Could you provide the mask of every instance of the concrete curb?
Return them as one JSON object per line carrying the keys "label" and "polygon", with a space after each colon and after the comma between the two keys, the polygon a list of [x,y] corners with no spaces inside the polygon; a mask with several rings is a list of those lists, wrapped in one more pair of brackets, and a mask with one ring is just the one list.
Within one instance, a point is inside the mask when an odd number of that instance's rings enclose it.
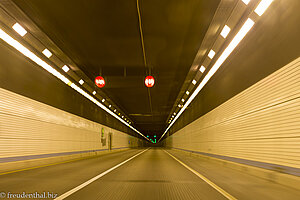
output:
{"label": "concrete curb", "polygon": [[121,148],[123,149],[118,149],[102,151],[98,151],[85,153],[76,154],[59,156],[52,157],[46,158],[33,159],[29,160],[10,162],[4,163],[0,163],[0,175],[12,173],[19,171],[29,170],[30,169],[49,166],[73,161],[86,159],[96,157],[107,154],[112,153],[128,150],[131,148]]}

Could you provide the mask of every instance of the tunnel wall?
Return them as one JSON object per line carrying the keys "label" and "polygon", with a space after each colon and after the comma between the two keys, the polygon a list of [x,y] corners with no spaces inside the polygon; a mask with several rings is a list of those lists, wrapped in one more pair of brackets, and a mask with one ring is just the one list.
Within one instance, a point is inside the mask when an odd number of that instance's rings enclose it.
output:
{"label": "tunnel wall", "polygon": [[170,136],[164,141],[167,146],[188,151],[196,152],[201,154],[243,163],[265,168],[278,170],[300,176],[300,131],[299,133],[300,124],[300,58],[297,59],[278,70],[240,93]]}
{"label": "tunnel wall", "polygon": [[4,89],[0,89],[0,167],[7,163],[12,164],[27,162],[30,160],[44,159],[58,157],[62,159],[65,157],[74,158],[80,156],[86,156],[95,155],[101,152],[107,151],[109,147],[109,134],[111,134],[112,141],[111,150],[137,147],[141,143],[140,139],[129,135],[125,133],[75,115],[23,96]]}

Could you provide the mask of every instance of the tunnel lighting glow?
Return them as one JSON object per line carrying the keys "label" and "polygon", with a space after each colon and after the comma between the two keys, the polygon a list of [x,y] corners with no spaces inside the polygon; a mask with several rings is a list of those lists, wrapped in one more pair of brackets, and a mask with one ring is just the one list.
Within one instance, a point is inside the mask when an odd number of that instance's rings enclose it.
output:
{"label": "tunnel lighting glow", "polygon": [[114,113],[103,105],[90,95],[77,86],[73,83],[67,78],[47,63],[40,58],[35,54],[25,47],[20,43],[16,40],[14,39],[0,28],[0,38],[8,44],[13,47],[18,51],[46,70],[62,81],[81,94],[87,98],[101,108],[123,123],[130,128],[140,135],[148,140],[143,134],[129,124],[119,117]]}
{"label": "tunnel lighting glow", "polygon": [[115,112],[118,110],[114,109],[114,113]]}
{"label": "tunnel lighting glow", "polygon": [[91,94],[96,95],[96,91],[92,91],[94,92]]}
{"label": "tunnel lighting glow", "polygon": [[109,107],[110,109],[112,105],[109,105]]}
{"label": "tunnel lighting glow", "polygon": [[84,83],[84,82],[81,78],[79,81],[80,86],[81,85],[85,84]]}
{"label": "tunnel lighting glow", "polygon": [[188,91],[186,91],[186,95],[189,95],[191,93]]}
{"label": "tunnel lighting glow", "polygon": [[105,102],[105,99],[102,99],[102,102]]}
{"label": "tunnel lighting glow", "polygon": [[183,106],[180,104],[177,106],[180,108]]}
{"label": "tunnel lighting glow", "polygon": [[11,27],[17,32],[17,33],[23,37],[27,32],[20,24],[16,23]]}
{"label": "tunnel lighting glow", "polygon": [[202,74],[204,72],[206,68],[202,65],[199,70]]}
{"label": "tunnel lighting glow", "polygon": [[209,55],[208,53],[208,57],[212,59],[214,57],[215,53],[213,50],[210,50]]}
{"label": "tunnel lighting glow", "polygon": [[124,116],[121,117],[124,118]]}
{"label": "tunnel lighting glow", "polygon": [[69,67],[65,65],[61,68],[66,72],[70,71],[69,70]]}
{"label": "tunnel lighting glow", "polygon": [[250,1],[251,0],[242,0],[247,6],[248,4]]}
{"label": "tunnel lighting glow", "polygon": [[173,115],[176,115],[176,112],[174,112]]}
{"label": "tunnel lighting glow", "polygon": [[183,102],[186,100],[182,99],[180,100]]}
{"label": "tunnel lighting glow", "polygon": [[193,80],[192,83],[194,85],[196,85],[197,81],[195,80]]}
{"label": "tunnel lighting glow", "polygon": [[225,25],[220,34],[223,38],[226,38],[229,33],[231,29],[226,25]]}
{"label": "tunnel lighting glow", "polygon": [[274,0],[262,0],[259,4],[255,10],[256,13],[260,16],[263,14],[273,1]]}
{"label": "tunnel lighting glow", "polygon": [[180,116],[192,101],[206,84],[209,80],[220,67],[236,47],[242,40],[251,29],[254,25],[254,21],[249,18],[248,18],[239,31],[235,36],[230,43],[222,53],[213,66],[198,86],[184,105],[180,110],[177,115],[172,122],[166,129],[163,134],[160,138],[159,141],[161,140],[170,128]]}
{"label": "tunnel lighting glow", "polygon": [[41,52],[48,58],[50,58],[52,55],[52,53],[47,49],[45,49]]}

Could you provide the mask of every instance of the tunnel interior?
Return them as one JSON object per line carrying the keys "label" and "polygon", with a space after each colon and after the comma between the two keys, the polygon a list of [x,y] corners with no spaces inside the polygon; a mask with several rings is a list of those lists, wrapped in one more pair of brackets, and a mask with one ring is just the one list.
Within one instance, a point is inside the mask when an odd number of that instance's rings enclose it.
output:
{"label": "tunnel interior", "polygon": [[[82,0],[8,0],[0,2],[0,187],[0,198],[7,199],[180,199],[298,199],[300,195],[300,65],[299,14],[300,1],[296,0],[167,0],[163,1],[130,0],[126,1]],[[149,76],[155,81],[149,86]]]}

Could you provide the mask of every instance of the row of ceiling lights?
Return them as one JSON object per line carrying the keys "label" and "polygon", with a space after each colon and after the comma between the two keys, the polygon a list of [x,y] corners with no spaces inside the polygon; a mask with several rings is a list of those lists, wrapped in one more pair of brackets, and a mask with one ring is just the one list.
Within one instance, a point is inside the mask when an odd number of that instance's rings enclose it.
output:
{"label": "row of ceiling lights", "polygon": [[[227,25],[225,25],[220,34],[224,39],[225,39],[231,30]],[[208,57],[212,60],[215,55],[216,54],[214,50],[211,49],[209,53],[208,52]],[[202,64],[199,69],[199,71],[203,74],[206,69]],[[183,96],[181,100],[182,103],[180,103],[179,102],[178,107],[181,108],[184,106],[182,105],[185,101],[185,99]],[[176,115],[176,112],[174,112],[168,122],[170,124]],[[197,82],[194,78],[192,81],[193,86],[194,85],[198,84],[197,83]],[[188,90],[184,93],[188,96],[189,96],[190,92]]]}
{"label": "row of ceiling lights", "polygon": [[[249,18],[247,20],[239,31],[221,55],[207,74],[202,81],[197,87],[193,93],[188,100],[187,102],[184,98],[184,96],[181,100],[182,104],[177,104],[180,109],[178,113],[174,112],[168,122],[170,124],[169,125],[159,140],[160,141],[164,136],[169,129],[179,117],[186,108],[209,80],[219,68],[235,48],[248,32],[252,27],[254,25],[254,21]],[[274,0],[261,0],[260,2],[254,11],[258,16],[261,16],[266,10],[272,2]],[[225,25],[222,30],[220,34],[224,39],[226,38],[231,30],[229,26]],[[207,56],[211,59],[213,59],[216,53],[213,49],[211,49],[208,54]],[[199,70],[203,74],[206,69],[202,64],[199,69]],[[252,0],[240,0],[243,2],[247,5]],[[195,85],[197,84],[197,80],[193,79],[191,84]],[[184,93],[188,96],[189,96],[190,92],[188,90]],[[182,103],[186,102],[184,105]]]}
{"label": "row of ceiling lights", "polygon": [[[224,39],[226,38],[229,33],[231,29],[230,29],[226,24],[220,34]],[[211,50],[210,51],[208,54],[208,57],[212,60],[215,55],[215,51]],[[202,64],[199,69],[199,71],[203,74],[206,69]],[[181,100],[182,103],[179,103],[178,106],[180,108],[184,106],[182,105],[185,101],[185,100],[184,96]],[[171,123],[176,114],[176,112],[174,112],[170,119],[168,123]],[[197,83],[197,82],[194,78],[192,81],[193,86],[194,85],[198,84]],[[188,96],[189,96],[190,92],[188,90],[184,93]]]}
{"label": "row of ceiling lights", "polygon": [[[136,129],[130,125],[132,123],[125,117],[119,112],[117,112],[117,109],[112,108],[112,104],[109,104],[108,108],[75,84],[73,83],[66,77],[56,70],[51,66],[36,55],[16,40],[14,39],[0,28],[0,38],[6,42],[24,55],[29,58],[40,66],[42,67],[68,85],[84,96],[104,110],[110,114],[142,136],[146,139],[150,140],[146,137]],[[19,23],[15,23],[12,27],[17,33],[23,37],[27,34],[27,32]],[[41,52],[49,59],[52,55],[52,53],[46,48]],[[62,70],[67,73],[70,69],[67,65],[63,65]],[[78,81],[81,86],[85,83],[83,79],[81,79]],[[94,96],[96,95],[96,91],[91,92]],[[100,100],[104,103],[105,99]],[[119,114],[114,114],[117,113]]]}
{"label": "row of ceiling lights", "polygon": [[[18,34],[22,36],[22,37],[26,35],[27,31],[18,23],[15,23],[12,27]],[[48,58],[50,58],[52,55],[52,53],[46,48],[41,52]],[[62,70],[67,73],[70,69],[67,65],[63,65]],[[85,83],[83,79],[81,79],[78,81],[80,85],[83,85]],[[125,119],[124,120],[130,124],[132,123],[128,120],[129,119],[124,118],[124,115],[120,116]],[[96,95],[96,91],[95,90],[91,93],[94,95]],[[102,101],[103,104],[105,102],[105,98],[104,97],[101,101]],[[113,109],[111,104],[109,104],[109,108]],[[115,110],[114,108],[114,112],[117,112],[116,108]],[[121,113],[118,113],[118,115],[121,115]]]}

